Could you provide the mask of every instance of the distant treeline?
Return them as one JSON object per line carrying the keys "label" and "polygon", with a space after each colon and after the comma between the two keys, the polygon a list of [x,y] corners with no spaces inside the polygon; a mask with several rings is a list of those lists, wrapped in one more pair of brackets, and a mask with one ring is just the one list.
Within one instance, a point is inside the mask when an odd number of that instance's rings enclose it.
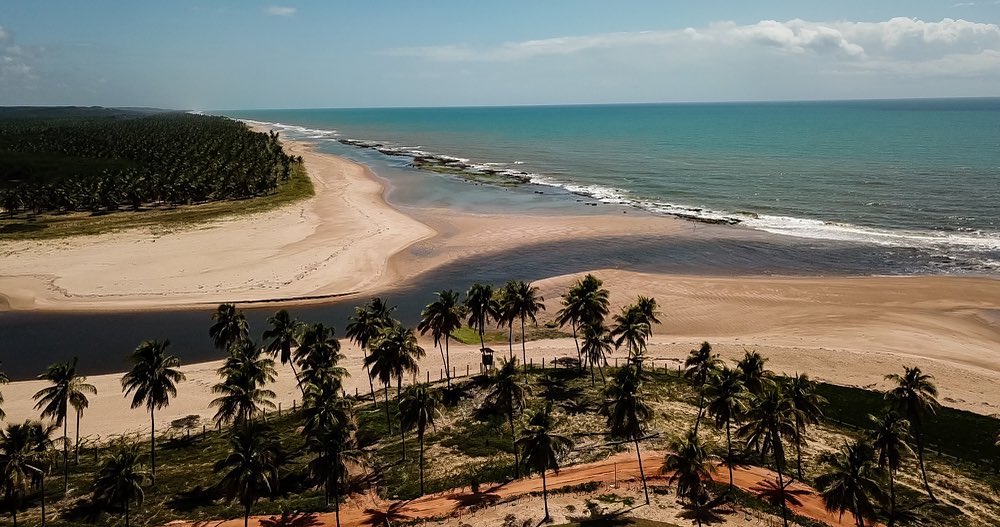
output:
{"label": "distant treeline", "polygon": [[301,160],[282,151],[277,134],[255,133],[243,124],[226,118],[183,113],[93,109],[71,112],[61,109],[48,112],[0,112],[0,207],[9,214],[69,211],[115,211],[127,207],[135,209],[146,206],[169,206],[211,201],[249,198],[270,193],[291,176],[293,163]]}

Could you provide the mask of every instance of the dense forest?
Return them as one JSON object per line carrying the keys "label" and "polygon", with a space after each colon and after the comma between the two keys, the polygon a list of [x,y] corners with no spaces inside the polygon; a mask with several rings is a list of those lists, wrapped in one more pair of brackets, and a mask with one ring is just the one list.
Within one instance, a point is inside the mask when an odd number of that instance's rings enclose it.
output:
{"label": "dense forest", "polygon": [[300,160],[283,152],[277,135],[254,132],[243,124],[226,118],[185,113],[93,108],[65,108],[43,109],[10,108],[0,111],[0,206],[8,215],[79,211],[104,212],[248,198],[273,193],[281,182],[290,179],[293,164]]}

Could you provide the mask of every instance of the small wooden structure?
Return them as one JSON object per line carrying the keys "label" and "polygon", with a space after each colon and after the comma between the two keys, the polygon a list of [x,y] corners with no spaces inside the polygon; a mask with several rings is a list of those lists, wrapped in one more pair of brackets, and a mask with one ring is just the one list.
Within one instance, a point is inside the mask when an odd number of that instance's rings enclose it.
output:
{"label": "small wooden structure", "polygon": [[482,364],[485,371],[493,367],[494,361],[493,355],[495,351],[490,348],[486,347],[480,349],[482,356]]}

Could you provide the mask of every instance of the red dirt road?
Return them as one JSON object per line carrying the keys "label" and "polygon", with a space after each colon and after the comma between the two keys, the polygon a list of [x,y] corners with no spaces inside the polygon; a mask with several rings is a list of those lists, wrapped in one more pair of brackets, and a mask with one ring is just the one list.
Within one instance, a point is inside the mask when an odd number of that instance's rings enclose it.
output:
{"label": "red dirt road", "polygon": [[[439,518],[460,515],[469,506],[507,500],[541,490],[541,477],[534,476],[495,486],[481,485],[479,494],[474,494],[466,487],[421,497],[410,501],[377,503],[371,498],[357,497],[341,507],[341,526],[348,527],[383,526],[387,517],[392,523],[423,518]],[[548,490],[596,481],[609,483],[639,480],[638,464],[633,453],[624,452],[603,461],[566,467],[557,474],[547,474]],[[834,526],[855,526],[853,514],[847,513],[842,517],[826,511],[821,497],[816,490],[797,482],[788,487],[790,509],[800,515]],[[734,484],[740,488],[755,494],[776,486],[776,473],[764,468],[749,466],[734,467]],[[647,473],[647,481],[657,484],[665,484],[665,476],[658,473],[664,457],[660,452],[649,452],[644,457],[644,467]],[[171,526],[222,527],[243,527],[243,518],[230,520],[192,523],[174,522]],[[314,520],[290,525],[336,526],[333,512],[314,515]],[[274,524],[267,521],[269,516],[250,517],[250,526],[263,527]],[[728,483],[728,470],[721,465],[713,477],[717,482]]]}

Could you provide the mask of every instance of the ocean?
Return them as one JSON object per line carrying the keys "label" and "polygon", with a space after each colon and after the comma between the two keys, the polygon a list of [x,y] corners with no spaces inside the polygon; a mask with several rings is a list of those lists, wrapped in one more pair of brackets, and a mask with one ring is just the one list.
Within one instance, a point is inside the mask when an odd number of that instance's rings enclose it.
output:
{"label": "ocean", "polygon": [[[439,170],[443,178],[468,178],[487,183],[479,192],[465,192],[465,205],[497,207],[489,188],[524,182],[521,196],[537,194],[540,187],[570,202],[584,200],[637,207],[650,212],[732,224],[785,237],[845,242],[920,253],[928,264],[917,272],[995,274],[1000,268],[1000,98],[867,101],[438,108],[249,110],[208,112],[268,124],[292,138],[317,140],[324,150],[370,161],[380,158],[394,166],[421,164]],[[507,208],[518,208],[516,193],[502,203]],[[561,205],[550,200],[544,205],[557,210]]]}

